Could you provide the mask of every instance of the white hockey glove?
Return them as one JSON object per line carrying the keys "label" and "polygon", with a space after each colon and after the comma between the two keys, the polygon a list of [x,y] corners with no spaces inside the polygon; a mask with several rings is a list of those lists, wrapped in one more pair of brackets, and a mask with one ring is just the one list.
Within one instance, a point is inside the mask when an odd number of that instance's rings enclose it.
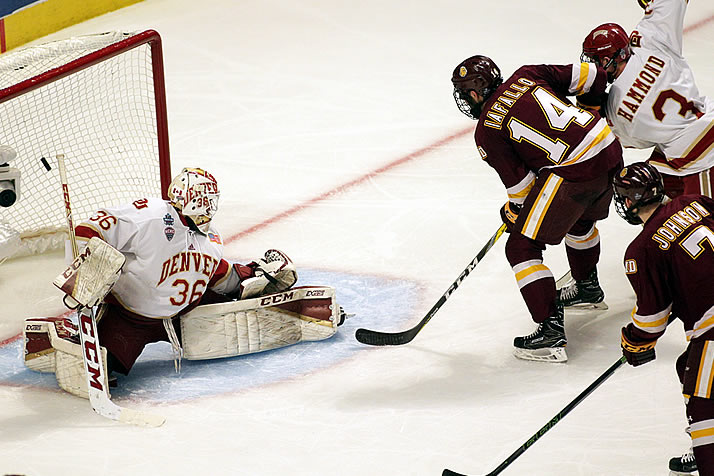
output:
{"label": "white hockey glove", "polygon": [[119,277],[125,258],[120,252],[107,243],[96,237],[92,237],[87,245],[67,269],[53,281],[54,285],[64,292],[71,298],[64,301],[67,306],[73,309],[77,304],[87,307],[92,307],[100,303],[116,282]]}
{"label": "white hockey glove", "polygon": [[290,288],[297,282],[297,273],[294,264],[287,255],[278,250],[272,249],[266,251],[264,257],[256,261],[255,276],[244,280],[240,285],[241,290],[240,299],[252,298],[261,295],[278,293]]}

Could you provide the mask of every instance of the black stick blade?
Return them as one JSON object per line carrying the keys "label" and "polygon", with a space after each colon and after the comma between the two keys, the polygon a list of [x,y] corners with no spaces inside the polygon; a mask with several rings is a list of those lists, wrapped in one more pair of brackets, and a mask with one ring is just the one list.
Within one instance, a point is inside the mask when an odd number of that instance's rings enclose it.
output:
{"label": "black stick blade", "polygon": [[442,473],[442,476],[468,476],[463,474],[455,472],[448,469],[444,469]]}
{"label": "black stick blade", "polygon": [[355,338],[361,343],[374,346],[397,345],[402,345],[411,341],[417,333],[415,332],[407,331],[395,333],[389,333],[376,331],[360,328],[355,332]]}

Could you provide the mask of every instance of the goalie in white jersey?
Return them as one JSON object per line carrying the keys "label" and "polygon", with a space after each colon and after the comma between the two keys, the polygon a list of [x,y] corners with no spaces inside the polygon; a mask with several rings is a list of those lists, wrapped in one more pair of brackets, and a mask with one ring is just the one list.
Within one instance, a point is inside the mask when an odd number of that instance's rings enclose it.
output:
{"label": "goalie in white jersey", "polygon": [[[624,147],[643,149],[655,147],[649,161],[664,176],[665,190],[672,197],[682,193],[691,194],[699,193],[712,197],[712,167],[714,163],[714,103],[700,93],[695,83],[693,72],[682,54],[683,22],[689,0],[637,0],[645,10],[644,16],[629,36],[621,26],[614,23],[607,23],[594,28],[584,40],[582,60],[600,64],[607,72],[611,84],[603,107],[610,126]],[[581,105],[598,107],[594,103]]]}
{"label": "goalie in white jersey", "polygon": [[[111,271],[106,282],[93,277],[103,277],[101,259],[97,267],[87,259],[88,278],[82,278],[82,265],[75,263],[64,275],[71,278],[55,284],[74,298],[78,288],[100,289],[92,292],[92,303],[102,302],[97,319],[99,342],[106,350],[107,375],[113,371],[127,375],[147,344],[160,341],[171,342],[180,364],[181,351],[189,360],[232,356],[275,348],[305,340],[321,340],[335,333],[341,311],[334,301],[334,289],[326,287],[307,287],[290,289],[298,279],[292,260],[279,250],[268,250],[264,257],[247,265],[229,262],[223,258],[223,242],[211,222],[217,208],[219,193],[217,182],[211,174],[199,168],[185,168],[172,182],[168,191],[169,200],[145,198],[123,206],[102,209],[75,228],[78,241],[89,242],[91,257],[100,254],[91,250],[107,247],[120,258],[121,272]],[[86,392],[78,345],[74,348],[66,339],[74,326],[66,319],[33,319],[25,321],[25,364],[35,370],[55,372],[61,388],[84,397]],[[74,354],[69,365],[65,354]],[[80,269],[75,279],[72,269]]]}

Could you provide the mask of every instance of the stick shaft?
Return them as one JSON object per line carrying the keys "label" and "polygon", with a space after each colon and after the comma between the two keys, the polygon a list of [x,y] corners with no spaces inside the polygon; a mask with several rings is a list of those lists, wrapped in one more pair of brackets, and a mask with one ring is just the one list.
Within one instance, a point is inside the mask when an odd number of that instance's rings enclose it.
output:
{"label": "stick shaft", "polygon": [[[579,404],[589,395],[612,375],[622,365],[627,361],[624,356],[620,358],[574,399],[515,451],[493,471],[485,476],[495,476],[499,474],[538,440]],[[460,475],[460,473],[445,469],[442,476],[451,476]]]}
{"label": "stick shaft", "polygon": [[387,345],[400,345],[405,344],[411,341],[431,319],[452,294],[492,247],[495,243],[506,230],[505,223],[499,227],[499,228],[484,246],[477,255],[462,272],[447,290],[439,299],[419,323],[410,329],[401,332],[391,333],[360,328],[356,332],[355,336],[358,341],[364,344],[380,346]]}
{"label": "stick shaft", "polygon": [[63,154],[58,154],[56,157],[58,164],[58,168],[62,187],[66,219],[68,230],[68,234],[73,254],[73,258],[76,258],[79,254],[73,222],[67,175],[66,171],[65,158]]}

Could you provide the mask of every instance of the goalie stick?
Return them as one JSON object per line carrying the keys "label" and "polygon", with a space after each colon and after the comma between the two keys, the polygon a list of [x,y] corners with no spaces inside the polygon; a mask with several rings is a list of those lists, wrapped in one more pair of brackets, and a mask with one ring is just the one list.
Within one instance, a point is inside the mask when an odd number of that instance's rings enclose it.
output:
{"label": "goalie stick", "polygon": [[[494,470],[484,476],[495,476],[499,474],[516,459],[562,419],[589,395],[612,375],[622,365],[626,362],[626,358],[622,356],[591,384],[572,401],[567,405],[521,446],[515,451]],[[448,469],[444,469],[441,476],[468,476]]]}
{"label": "goalie stick", "polygon": [[[97,326],[94,309],[80,306],[77,310],[79,320],[78,324],[86,379],[88,387],[89,400],[93,410],[98,414],[109,419],[138,426],[159,427],[166,421],[164,417],[122,407],[111,401],[106,386],[106,379],[100,344],[98,340]],[[57,155],[58,168],[62,187],[68,232],[74,259],[78,256],[78,248],[73,223],[64,155]]]}
{"label": "goalie stick", "polygon": [[402,345],[408,343],[414,339],[414,338],[436,313],[460,284],[483,258],[505,231],[507,226],[503,223],[477,255],[468,265],[426,315],[417,325],[410,329],[405,331],[393,333],[387,332],[383,332],[361,328],[356,330],[355,337],[360,343],[378,346],[391,345]]}

